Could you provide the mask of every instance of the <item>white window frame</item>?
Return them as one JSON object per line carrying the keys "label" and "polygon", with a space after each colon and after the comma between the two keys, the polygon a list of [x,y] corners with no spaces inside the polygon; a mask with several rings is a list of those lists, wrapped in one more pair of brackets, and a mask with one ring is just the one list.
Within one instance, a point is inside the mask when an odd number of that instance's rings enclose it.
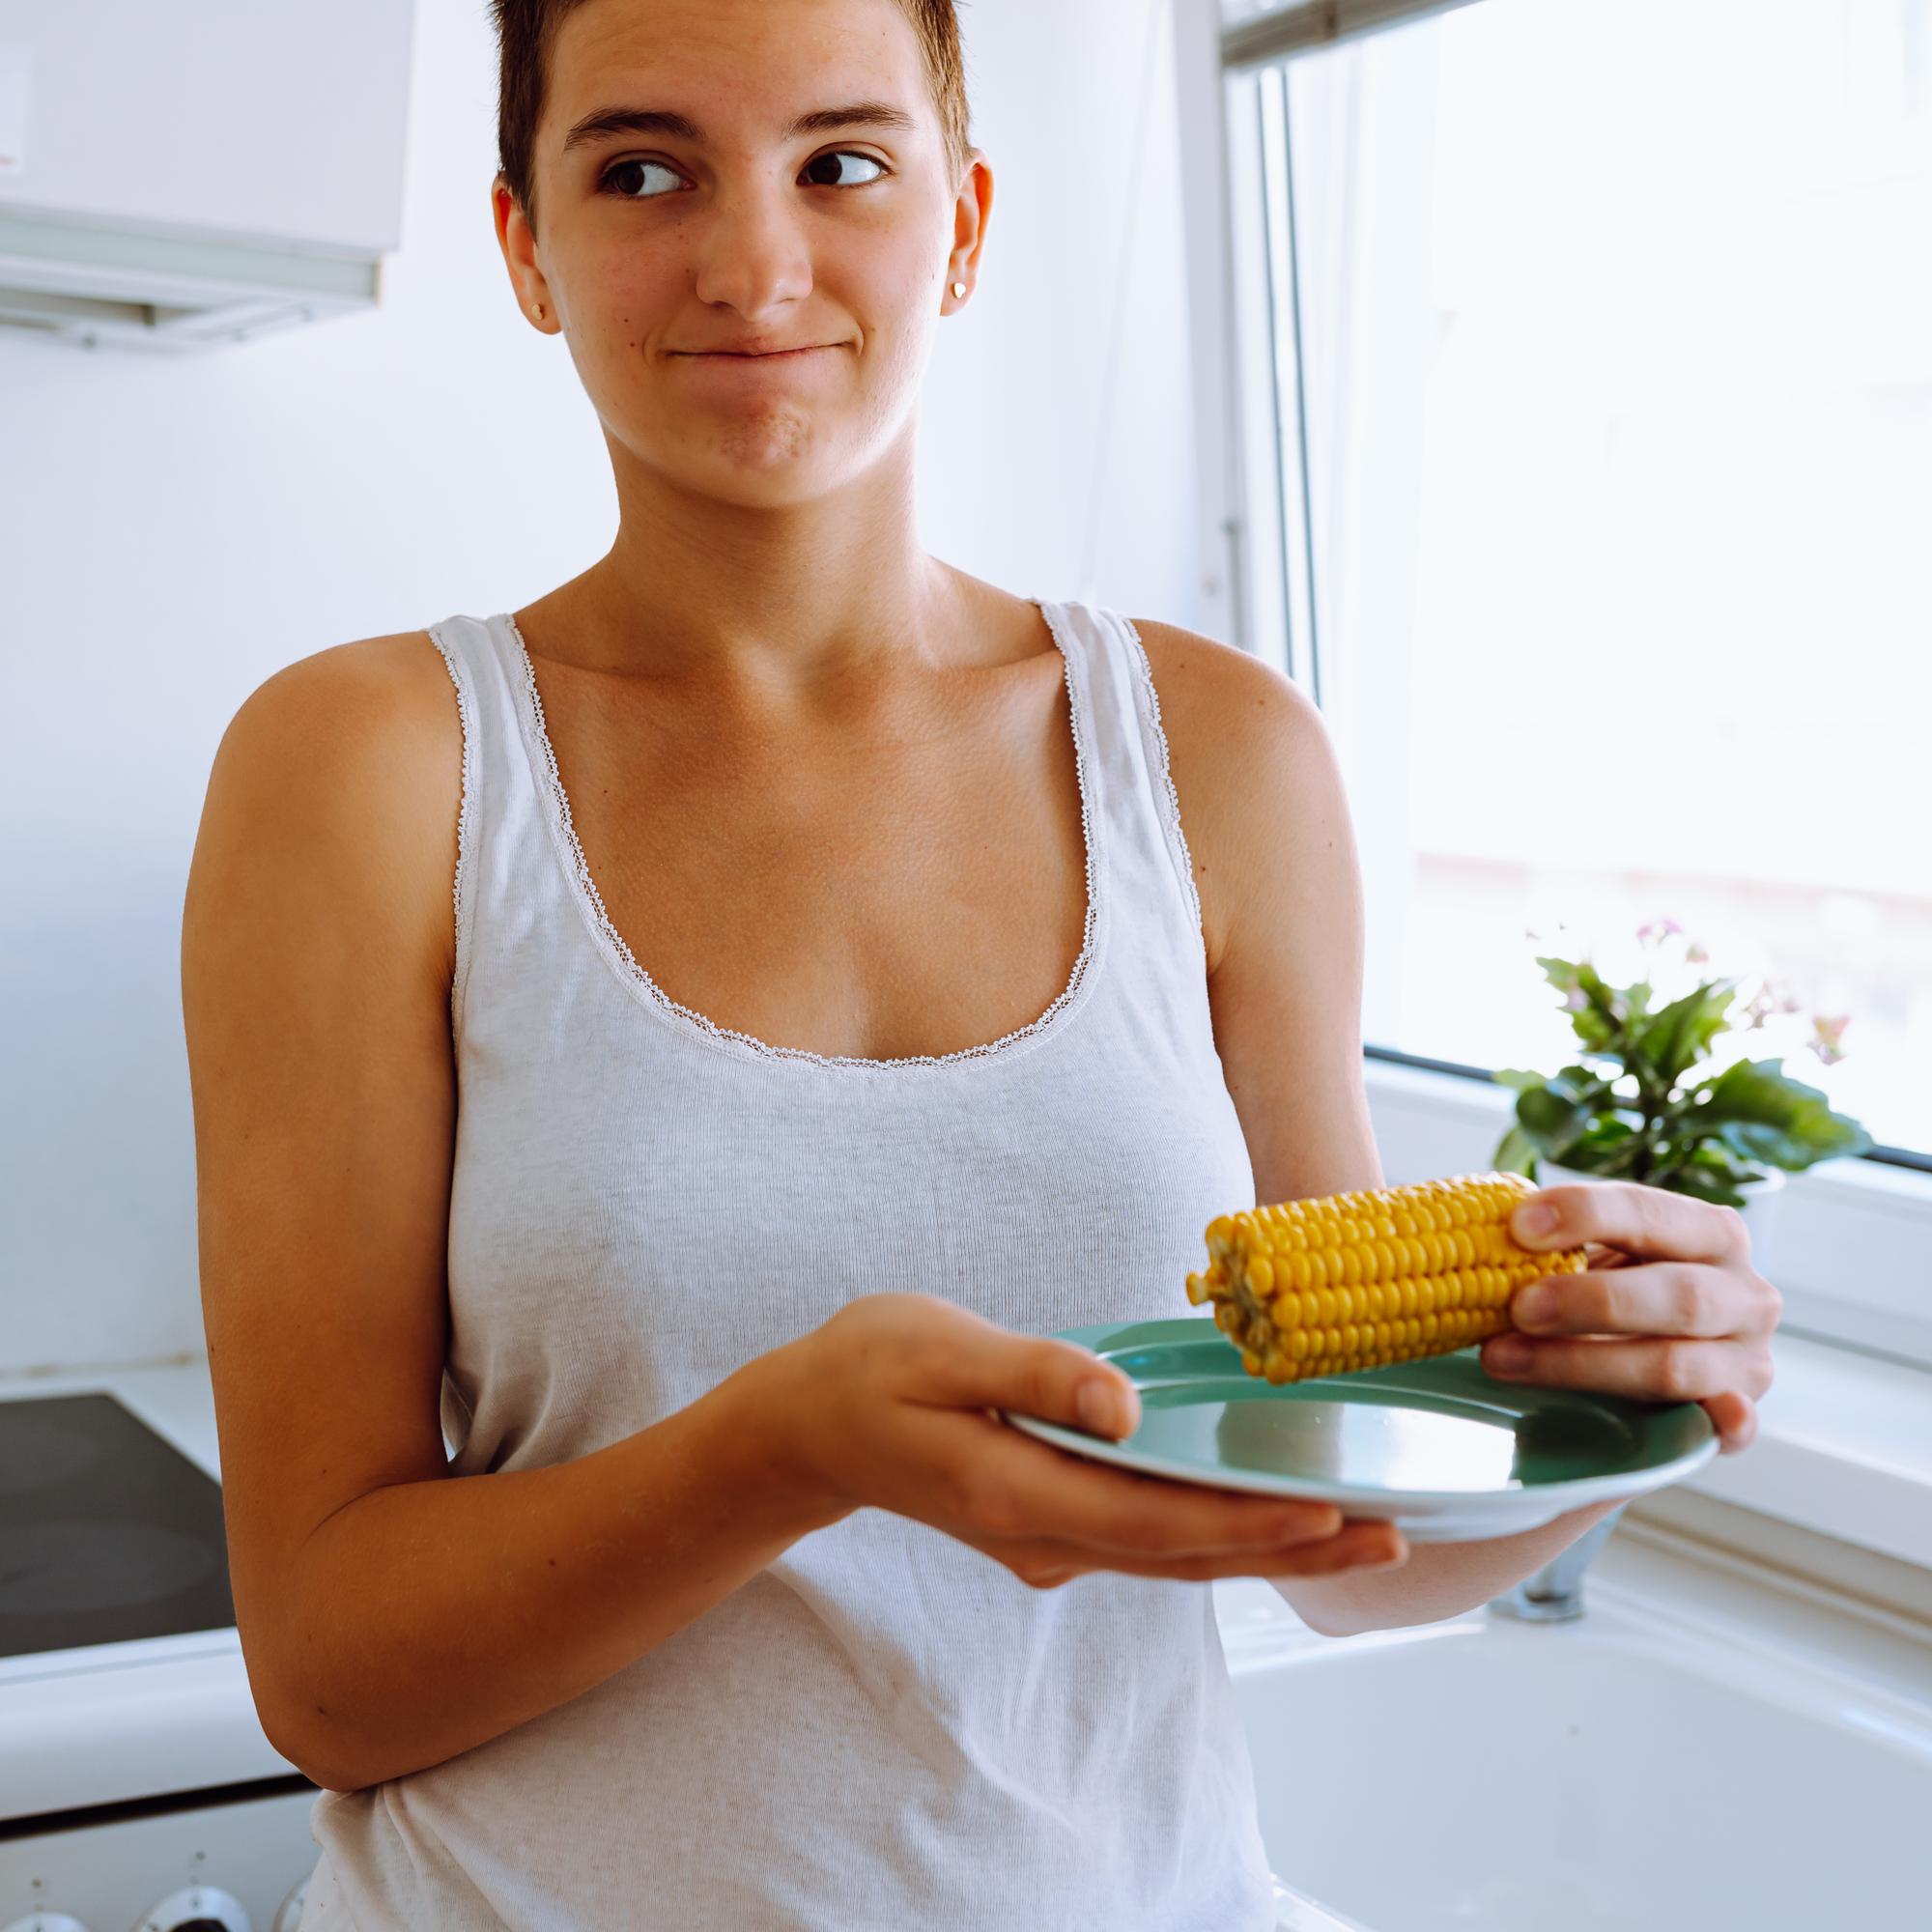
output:
{"label": "white window frame", "polygon": [[[1285,212],[1266,205],[1256,77],[1289,52],[1481,0],[1323,0],[1280,8],[1224,28],[1222,0],[1177,0],[1178,76],[1185,126],[1219,128],[1218,165],[1189,170],[1187,212],[1195,341],[1222,345],[1218,355],[1196,354],[1203,554],[1219,562],[1203,576],[1205,625],[1272,662],[1321,702],[1321,668],[1306,569],[1278,538],[1287,519],[1304,516],[1298,468],[1277,448],[1275,400],[1300,379],[1272,317],[1296,296],[1290,282],[1236,240],[1273,222],[1278,244],[1285,235]],[[1780,1286],[1793,1330],[1932,1369],[1932,1174],[1901,1150],[1880,1149],[1874,1156],[1830,1162],[1790,1179],[1781,1208]],[[1475,1120],[1510,1103],[1511,1095],[1488,1082],[1489,1068],[1463,1068]],[[1447,1065],[1372,1045],[1371,1058],[1439,1069]],[[1374,801],[1350,801],[1357,813],[1373,814]]]}
{"label": "white window frame", "polygon": [[[1761,1433],[1749,1455],[1720,1458],[1692,1488],[1929,1568],[1932,1564],[1932,1172],[1882,1153],[1827,1162],[1788,1179],[1766,1271],[1785,1299],[1776,1349],[1778,1381],[1761,1406]],[[1286,53],[1481,0],[1318,0],[1223,26],[1223,0],[1175,0],[1176,73],[1183,128],[1216,129],[1218,139],[1199,142],[1184,184],[1196,408],[1202,627],[1264,656],[1319,696],[1319,664],[1287,662],[1261,640],[1308,637],[1308,594],[1282,554],[1283,501],[1300,515],[1294,466],[1278,461],[1274,385],[1298,380],[1270,325],[1270,309],[1293,293],[1266,287],[1257,250],[1235,245],[1265,217],[1253,73]],[[1369,1045],[1364,1074],[1386,1179],[1394,1182],[1487,1167],[1515,1098],[1483,1070]]]}

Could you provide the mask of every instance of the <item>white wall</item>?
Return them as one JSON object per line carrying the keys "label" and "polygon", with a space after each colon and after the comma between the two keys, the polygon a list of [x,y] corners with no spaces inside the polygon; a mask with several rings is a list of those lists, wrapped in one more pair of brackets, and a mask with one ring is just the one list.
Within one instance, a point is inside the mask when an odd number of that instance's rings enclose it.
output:
{"label": "white wall", "polygon": [[[188,861],[214,746],[237,707],[275,668],[336,642],[523,605],[594,562],[615,532],[608,456],[560,338],[539,336],[520,320],[491,228],[496,69],[483,0],[419,0],[403,239],[375,315],[290,330],[183,361],[73,348],[0,328],[0,1372],[129,1363],[201,1351],[191,1119],[179,994],[180,915]],[[1202,628],[1181,208],[1182,170],[1218,165],[1212,136],[1177,130],[1171,0],[971,0],[962,8],[977,139],[996,167],[996,204],[976,299],[941,330],[922,407],[921,533],[932,553],[1021,594],[1092,596],[1119,610]],[[300,153],[258,153],[245,166],[300,169]],[[188,38],[182,58],[220,57]]]}

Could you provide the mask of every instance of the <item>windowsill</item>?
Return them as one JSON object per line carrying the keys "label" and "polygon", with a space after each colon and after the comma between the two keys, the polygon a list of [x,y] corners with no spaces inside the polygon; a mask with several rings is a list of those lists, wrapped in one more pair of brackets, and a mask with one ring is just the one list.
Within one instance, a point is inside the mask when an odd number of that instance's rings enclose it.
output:
{"label": "windowsill", "polygon": [[[1759,1434],[1744,1451],[1717,1457],[1680,1487],[1895,1560],[1932,1570],[1932,1369],[1860,1352],[1861,1345],[1920,1354],[1932,1319],[1925,1255],[1932,1250],[1932,1175],[1848,1160],[1790,1178],[1766,1271],[1785,1295],[1784,1325],[1773,1339],[1776,1383],[1758,1405]],[[1365,1063],[1365,1080],[1385,1174],[1390,1183],[1486,1169],[1515,1101],[1506,1089],[1373,1058]]]}
{"label": "windowsill", "polygon": [[1780,1332],[1772,1340],[1776,1381],[1758,1405],[1759,1434],[1744,1451],[1716,1458],[1685,1481],[1683,1487],[1913,1564],[1932,1568],[1932,1373],[1873,1359],[1821,1342]]}

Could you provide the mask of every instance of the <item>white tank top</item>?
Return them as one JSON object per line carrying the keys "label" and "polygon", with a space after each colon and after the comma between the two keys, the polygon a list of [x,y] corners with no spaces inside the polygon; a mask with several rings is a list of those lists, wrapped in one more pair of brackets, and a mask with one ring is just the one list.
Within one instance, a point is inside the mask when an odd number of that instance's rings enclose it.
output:
{"label": "white tank top", "polygon": [[[1192,1314],[1183,1286],[1213,1216],[1255,1204],[1250,1160],[1211,1032],[1200,911],[1147,655],[1129,621],[1087,603],[1037,600],[1065,660],[1087,851],[1085,942],[1065,989],[1037,1020],[997,1040],[945,1055],[873,1061],[767,1045],[669,999],[611,925],[577,841],[523,640],[510,616],[451,616],[430,630],[454,682],[464,735],[451,1005],[460,1091],[447,1255],[451,1334],[441,1406],[457,1476],[538,1467],[586,1456],[692,1404],[753,1357],[801,1337],[863,1293],[934,1292],[1019,1333]],[[913,1519],[867,1507],[804,1538],[735,1592],[618,1673],[560,1706],[447,1761],[313,1806],[320,1863],[303,1932],[1264,1932],[1275,1922],[1249,1757],[1208,1584],[1096,1572],[1037,1591],[982,1552]],[[717,1271],[718,1210],[725,1203],[742,1251],[786,1264]]]}

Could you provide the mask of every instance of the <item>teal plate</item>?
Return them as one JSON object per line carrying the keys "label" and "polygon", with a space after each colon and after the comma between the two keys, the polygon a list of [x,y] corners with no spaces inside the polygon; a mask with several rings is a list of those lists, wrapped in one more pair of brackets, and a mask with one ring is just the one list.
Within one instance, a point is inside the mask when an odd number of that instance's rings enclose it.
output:
{"label": "teal plate", "polygon": [[1056,1332],[1129,1376],[1140,1394],[1142,1417],[1132,1436],[1117,1441],[1023,1414],[1000,1411],[1005,1421],[1038,1439],[1129,1470],[1219,1488],[1336,1503],[1347,1516],[1391,1520],[1412,1542],[1474,1541],[1532,1528],[1595,1500],[1630,1496],[1677,1482],[1719,1450],[1715,1427],[1697,1403],[1656,1404],[1608,1395],[1496,1381],[1482,1368],[1477,1349],[1277,1386],[1245,1372],[1239,1352],[1208,1317],[1083,1326]]}

